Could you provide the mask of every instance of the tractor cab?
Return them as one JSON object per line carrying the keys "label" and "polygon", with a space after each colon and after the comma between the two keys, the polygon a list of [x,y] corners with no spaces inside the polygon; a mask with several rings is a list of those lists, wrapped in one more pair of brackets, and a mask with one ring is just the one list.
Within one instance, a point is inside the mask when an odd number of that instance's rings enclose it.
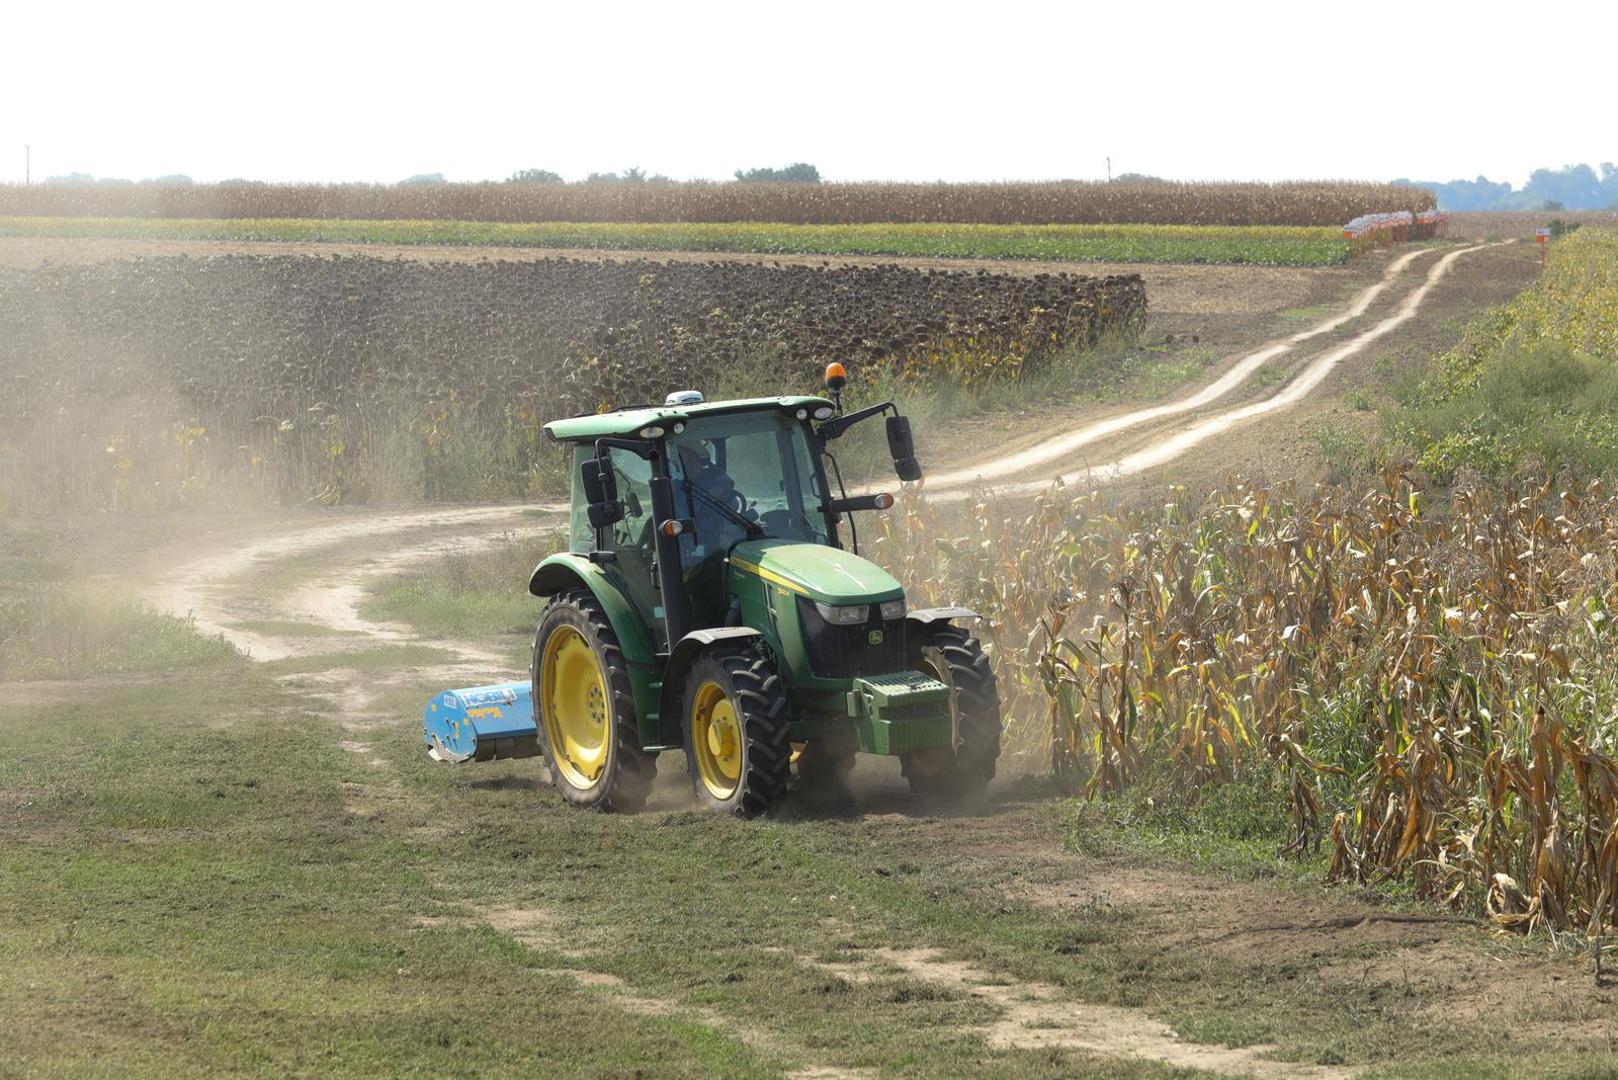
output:
{"label": "tractor cab", "polygon": [[661,751],[684,750],[696,796],[715,809],[747,815],[765,812],[778,800],[794,773],[803,785],[841,786],[857,752],[898,755],[915,790],[930,795],[978,793],[993,775],[1001,726],[995,680],[978,641],[953,623],[976,616],[963,608],[910,611],[900,582],[843,544],[848,515],[890,508],[891,494],[846,495],[834,455],[835,441],[857,423],[885,415],[889,448],[899,480],[921,479],[908,422],[890,401],[846,414],[841,408],[842,366],[833,364],[826,381],[831,394],[707,402],[693,390],[671,395],[664,403],[551,422],[546,433],[571,447],[573,482],[569,550],[545,559],[531,576],[530,592],[550,600],[536,632],[531,692],[538,747],[565,798],[587,808],[634,810],[643,803]]}

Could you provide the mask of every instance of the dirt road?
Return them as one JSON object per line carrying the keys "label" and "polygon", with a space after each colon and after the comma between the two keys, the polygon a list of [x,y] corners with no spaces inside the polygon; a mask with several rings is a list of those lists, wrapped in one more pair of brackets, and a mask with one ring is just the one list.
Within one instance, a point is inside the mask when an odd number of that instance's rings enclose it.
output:
{"label": "dirt road", "polygon": [[[1307,329],[1235,359],[1211,383],[1176,400],[1090,422],[1025,449],[998,455],[927,478],[927,492],[944,497],[963,497],[967,489],[991,485],[1004,494],[1036,494],[1058,479],[1066,485],[1094,486],[1172,463],[1205,441],[1264,416],[1291,408],[1313,392],[1336,366],[1414,318],[1426,297],[1460,259],[1489,245],[1478,245],[1442,253],[1422,251],[1407,253],[1390,264],[1381,280],[1362,291],[1346,309]],[[1287,382],[1265,398],[1187,424],[1171,425],[1163,422],[1191,414],[1233,395],[1264,365],[1317,338],[1328,338],[1328,348],[1304,362]],[[1397,291],[1411,265],[1431,262],[1424,279],[1408,288],[1391,313],[1332,348],[1329,336],[1365,317],[1387,291]]]}

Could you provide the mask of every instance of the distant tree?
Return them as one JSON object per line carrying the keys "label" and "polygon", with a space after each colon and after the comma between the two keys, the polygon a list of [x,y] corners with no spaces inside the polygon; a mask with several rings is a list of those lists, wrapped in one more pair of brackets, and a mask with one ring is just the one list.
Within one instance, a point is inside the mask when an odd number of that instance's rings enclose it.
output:
{"label": "distant tree", "polygon": [[79,172],[71,172],[71,173],[48,177],[45,181],[46,184],[94,184],[97,178],[90,174]]}
{"label": "distant tree", "polygon": [[[1534,170],[1524,188],[1516,189],[1509,183],[1494,183],[1481,176],[1473,181],[1459,180],[1447,182],[1414,181],[1415,185],[1435,192],[1441,209],[1462,211],[1471,210],[1526,210],[1545,209],[1547,203],[1557,203],[1556,209],[1584,210],[1605,207],[1618,200],[1618,166],[1606,161],[1597,169],[1585,164],[1570,165],[1557,169],[1542,168]],[[1395,184],[1412,182],[1396,179]]]}
{"label": "distant tree", "polygon": [[661,174],[648,174],[637,166],[630,166],[621,173],[611,172],[603,173],[593,172],[588,175],[587,179],[591,182],[616,183],[669,183],[673,181],[668,176]]}
{"label": "distant tree", "polygon": [[1401,178],[1393,181],[1394,185],[1413,186],[1429,190],[1435,195],[1440,209],[1458,211],[1482,210],[1493,209],[1513,194],[1512,184],[1504,182],[1495,183],[1480,175],[1474,180],[1458,180],[1446,182],[1426,181],[1412,181]]}
{"label": "distant tree", "polygon": [[518,170],[508,177],[507,182],[512,183],[544,183],[553,184],[562,182],[562,176],[550,170],[529,168]]}
{"label": "distant tree", "polygon": [[762,167],[745,170],[737,169],[734,174],[737,181],[744,182],[789,182],[818,183],[821,179],[818,169],[812,164],[801,162],[778,168]]}
{"label": "distant tree", "polygon": [[436,172],[432,173],[415,174],[399,182],[401,187],[408,185],[415,186],[443,184],[447,182],[444,174]]}
{"label": "distant tree", "polygon": [[1542,203],[1540,209],[1549,212],[1557,212],[1566,210],[1566,206],[1558,200],[1548,199]]}
{"label": "distant tree", "polygon": [[171,174],[157,177],[151,181],[153,184],[169,186],[191,186],[195,183],[192,178],[184,174]]}

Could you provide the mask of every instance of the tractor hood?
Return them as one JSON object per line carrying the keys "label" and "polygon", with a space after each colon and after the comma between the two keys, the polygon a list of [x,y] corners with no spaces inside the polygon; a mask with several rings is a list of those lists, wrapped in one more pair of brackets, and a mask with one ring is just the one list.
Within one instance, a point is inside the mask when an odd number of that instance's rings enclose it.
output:
{"label": "tractor hood", "polygon": [[884,570],[868,560],[844,550],[825,545],[781,540],[756,540],[740,543],[731,550],[730,563],[733,571],[755,574],[770,584],[823,603],[871,603],[901,598],[904,592],[899,582]]}

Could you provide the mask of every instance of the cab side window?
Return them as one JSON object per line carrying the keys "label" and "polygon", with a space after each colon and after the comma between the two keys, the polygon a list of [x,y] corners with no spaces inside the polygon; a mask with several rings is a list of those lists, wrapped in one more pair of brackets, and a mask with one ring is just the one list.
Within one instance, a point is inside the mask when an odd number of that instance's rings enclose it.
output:
{"label": "cab side window", "polygon": [[615,448],[611,450],[611,461],[616,477],[619,500],[624,506],[625,516],[611,527],[607,549],[617,551],[630,546],[650,553],[652,544],[652,513],[650,488],[651,470],[650,462],[629,451]]}

